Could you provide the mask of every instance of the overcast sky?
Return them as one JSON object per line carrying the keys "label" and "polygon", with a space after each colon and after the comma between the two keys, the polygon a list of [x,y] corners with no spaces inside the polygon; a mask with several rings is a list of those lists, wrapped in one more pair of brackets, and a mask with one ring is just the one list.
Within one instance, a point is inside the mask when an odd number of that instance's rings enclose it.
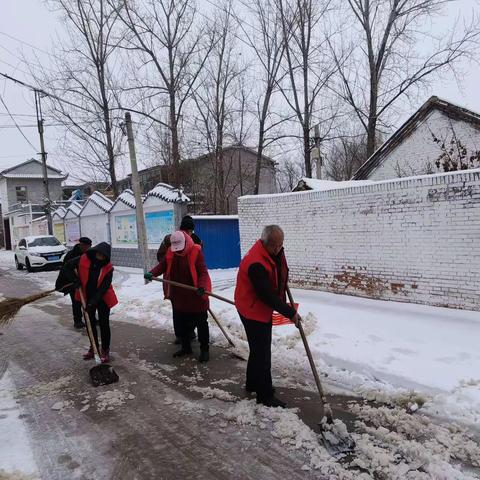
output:
{"label": "overcast sky", "polygon": [[[29,82],[31,78],[21,61],[22,53],[33,60],[35,56],[48,67],[49,59],[48,51],[61,28],[59,21],[45,6],[42,0],[0,0],[0,72],[8,74]],[[28,140],[32,146],[13,125],[12,119],[8,115],[4,105],[0,101],[0,170],[14,165],[32,157],[38,158],[39,143],[34,116],[33,92],[2,79],[0,83],[0,95]],[[436,95],[476,111],[480,112],[480,68],[478,64],[467,62],[462,65],[462,84],[458,85],[453,77],[440,81],[436,81],[427,95],[418,101],[418,107],[431,95]],[[480,9],[479,0],[461,0],[452,3],[446,15],[435,23],[435,29],[440,33],[448,27],[459,13],[469,17],[473,9]],[[56,151],[56,138],[59,133],[54,127],[46,128],[46,148],[49,153],[49,163],[62,169],[62,159]],[[414,110],[406,111],[405,116],[411,114]],[[398,124],[406,119],[399,117]],[[28,44],[33,45],[36,49],[31,48]]]}

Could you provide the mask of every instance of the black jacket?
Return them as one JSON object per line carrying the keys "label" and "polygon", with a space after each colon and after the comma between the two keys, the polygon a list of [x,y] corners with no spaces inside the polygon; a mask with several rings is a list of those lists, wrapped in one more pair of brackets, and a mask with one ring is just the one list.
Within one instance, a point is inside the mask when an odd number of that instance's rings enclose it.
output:
{"label": "black jacket", "polygon": [[82,252],[79,244],[77,244],[69,251],[68,251],[64,258],[63,263],[58,275],[55,286],[56,290],[61,290],[64,295],[70,294],[74,292],[74,288],[70,287],[65,289],[61,289],[68,284],[73,282],[68,277],[65,268],[66,263],[73,259],[81,256]]}
{"label": "black jacket", "polygon": [[[90,260],[91,264],[85,294],[87,304],[92,307],[97,306],[99,302],[111,285],[113,277],[113,270],[105,276],[100,286],[98,280],[101,268],[110,262],[111,246],[105,242],[103,242],[87,250],[86,254]],[[78,284],[78,278],[76,274],[80,260],[80,256],[77,256],[65,263],[64,268],[65,278],[67,279],[67,283],[72,282]],[[106,258],[101,261],[96,259],[96,252],[102,253]]]}

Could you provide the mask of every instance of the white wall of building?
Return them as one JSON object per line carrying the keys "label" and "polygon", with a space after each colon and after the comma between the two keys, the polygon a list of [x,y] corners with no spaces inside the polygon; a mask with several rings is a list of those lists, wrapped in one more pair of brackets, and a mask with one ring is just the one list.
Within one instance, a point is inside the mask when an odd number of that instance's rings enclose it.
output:
{"label": "white wall of building", "polygon": [[368,180],[381,180],[443,172],[443,169],[438,169],[435,163],[442,151],[438,144],[433,141],[432,133],[448,145],[452,138],[457,137],[469,152],[475,152],[480,150],[480,129],[467,122],[448,118],[442,111],[433,110],[412,133],[401,141],[394,149],[387,153],[379,166],[368,175]]}

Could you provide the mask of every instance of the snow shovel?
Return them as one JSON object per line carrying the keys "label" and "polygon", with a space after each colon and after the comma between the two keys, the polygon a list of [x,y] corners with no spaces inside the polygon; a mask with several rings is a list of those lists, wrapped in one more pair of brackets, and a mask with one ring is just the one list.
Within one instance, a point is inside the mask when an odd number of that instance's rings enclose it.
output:
{"label": "snow shovel", "polygon": [[95,361],[97,365],[91,368],[89,372],[93,386],[97,387],[98,386],[111,384],[119,381],[119,376],[111,366],[107,364],[102,364],[93,333],[90,317],[88,313],[82,287],[79,287],[79,290],[83,314],[92,350],[93,349]]}
{"label": "snow shovel", "polygon": [[[355,441],[351,438],[342,422],[336,423],[333,418],[332,410],[324,392],[313,358],[303,327],[301,320],[297,324],[306,352],[314,378],[320,398],[322,404],[324,416],[319,423],[323,440],[326,447],[332,455],[339,455],[349,453],[353,451],[355,447]],[[287,284],[286,291],[291,305],[295,305],[292,294]]]}

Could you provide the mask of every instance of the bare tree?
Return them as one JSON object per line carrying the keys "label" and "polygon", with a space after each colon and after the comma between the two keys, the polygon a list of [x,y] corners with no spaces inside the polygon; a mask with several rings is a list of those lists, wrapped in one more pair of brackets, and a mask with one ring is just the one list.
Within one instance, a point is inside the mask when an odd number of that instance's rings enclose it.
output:
{"label": "bare tree", "polygon": [[231,181],[230,177],[233,171],[232,159],[226,162],[224,156],[225,140],[227,136],[233,137],[235,114],[238,109],[236,90],[238,85],[237,81],[244,71],[238,60],[238,53],[235,48],[235,26],[232,2],[228,1],[224,9],[218,10],[212,29],[214,42],[214,46],[206,62],[205,67],[201,75],[201,83],[194,93],[194,99],[197,106],[198,116],[197,128],[202,133],[207,150],[212,160],[213,186],[213,213],[227,213],[228,187]]}
{"label": "bare tree", "polygon": [[[138,70],[138,77],[130,90],[139,92],[141,107],[136,112],[169,130],[171,145],[170,149],[173,172],[171,183],[178,187],[181,183],[180,172],[181,149],[180,144],[180,123],[186,102],[190,99],[206,60],[213,45],[205,27],[200,27],[197,21],[197,10],[193,0],[146,0],[142,1],[128,0],[109,1],[121,4],[120,17],[130,32],[121,47],[127,51],[137,53],[136,65]],[[168,112],[168,121],[164,120],[165,108]]]}
{"label": "bare tree", "polygon": [[[340,93],[343,98],[353,109],[367,135],[367,157],[373,154],[377,145],[377,136],[383,118],[387,116],[398,99],[426,86],[434,73],[440,73],[452,68],[459,60],[472,52],[478,37],[478,29],[471,27],[464,28],[460,27],[446,33],[438,41],[424,26],[450,1],[442,0],[347,0],[347,5],[360,32],[360,38],[355,40],[347,59],[341,59],[334,53],[340,73],[342,88]],[[462,33],[456,36],[457,30]]]}
{"label": "bare tree", "polygon": [[255,172],[255,181],[254,194],[259,194],[260,177],[263,160],[264,148],[277,139],[270,139],[266,138],[271,130],[277,127],[286,120],[285,116],[277,118],[271,111],[271,101],[280,81],[281,69],[285,47],[285,42],[281,25],[278,6],[275,0],[256,0],[251,4],[241,2],[251,15],[252,25],[244,23],[242,19],[237,19],[244,36],[246,42],[256,57],[256,65],[261,73],[256,83],[261,83],[260,92],[256,107],[256,113],[258,124],[257,157]]}
{"label": "bare tree", "polygon": [[116,46],[112,39],[118,20],[117,11],[104,0],[49,0],[49,5],[63,16],[68,40],[62,39],[55,51],[54,66],[46,70],[36,65],[33,71],[36,81],[43,87],[48,84],[48,90],[69,103],[59,101],[52,99],[50,115],[65,128],[65,135],[60,146],[63,155],[71,161],[72,169],[76,176],[85,177],[85,173],[96,180],[110,181],[114,194],[118,194],[115,166],[121,151],[121,133],[112,111],[118,106],[118,100],[113,57],[116,51]]}
{"label": "bare tree", "polygon": [[302,167],[303,166],[291,159],[287,159],[281,162],[277,168],[277,173],[276,178],[278,190],[281,193],[287,192],[291,192],[296,186],[303,175],[303,171]]}
{"label": "bare tree", "polygon": [[334,141],[327,157],[325,168],[327,178],[337,181],[342,181],[351,179],[353,175],[364,162],[366,153],[366,139],[364,134],[357,136],[342,136]]}
{"label": "bare tree", "polygon": [[278,0],[279,14],[281,23],[285,49],[286,67],[289,80],[289,86],[282,85],[282,90],[284,97],[295,114],[302,130],[303,153],[306,175],[308,177],[312,177],[310,131],[313,125],[315,115],[319,116],[319,99],[335,72],[336,67],[330,56],[326,54],[327,37],[322,28],[321,22],[328,11],[330,6],[330,1],[298,0]]}

